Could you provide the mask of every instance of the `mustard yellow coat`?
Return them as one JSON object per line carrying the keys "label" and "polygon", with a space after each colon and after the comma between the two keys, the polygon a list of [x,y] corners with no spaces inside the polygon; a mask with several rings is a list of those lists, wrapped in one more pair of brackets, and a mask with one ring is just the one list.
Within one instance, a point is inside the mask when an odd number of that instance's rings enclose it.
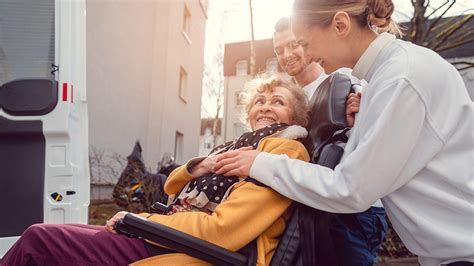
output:
{"label": "mustard yellow coat", "polygon": [[[256,185],[254,183],[242,181],[236,185],[226,200],[219,204],[211,215],[201,212],[182,212],[167,216],[156,214],[149,216],[148,213],[139,214],[151,221],[166,225],[194,236],[208,241],[232,251],[237,251],[255,239],[257,240],[257,248],[258,254],[257,265],[268,265],[278,243],[278,237],[283,233],[286,223],[282,216],[290,205],[291,201],[270,188]],[[268,137],[260,142],[257,150],[277,154],[285,154],[291,158],[309,161],[309,156],[303,145],[298,141],[280,138]],[[181,253],[170,254],[154,256],[131,264],[133,265],[207,265],[202,261]],[[183,165],[170,174],[164,188],[168,195],[177,194],[193,178],[187,170],[187,166]]]}

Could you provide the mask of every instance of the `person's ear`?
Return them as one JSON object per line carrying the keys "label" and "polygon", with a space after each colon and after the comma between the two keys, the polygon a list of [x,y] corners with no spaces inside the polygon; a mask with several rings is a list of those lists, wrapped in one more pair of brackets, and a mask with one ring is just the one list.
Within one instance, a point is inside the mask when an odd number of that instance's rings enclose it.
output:
{"label": "person's ear", "polygon": [[344,37],[345,37],[350,33],[351,27],[351,20],[349,14],[343,11],[338,11],[334,16],[332,21],[333,27],[335,31],[337,36]]}

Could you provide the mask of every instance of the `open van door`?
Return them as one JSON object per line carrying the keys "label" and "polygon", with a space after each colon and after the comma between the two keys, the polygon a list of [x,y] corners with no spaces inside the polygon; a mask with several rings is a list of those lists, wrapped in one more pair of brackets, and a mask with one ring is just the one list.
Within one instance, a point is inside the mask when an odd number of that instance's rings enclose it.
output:
{"label": "open van door", "polygon": [[88,143],[86,79],[86,23],[85,0],[0,0],[0,207],[0,259],[29,225],[36,223],[87,223],[90,188],[90,181],[88,159]]}

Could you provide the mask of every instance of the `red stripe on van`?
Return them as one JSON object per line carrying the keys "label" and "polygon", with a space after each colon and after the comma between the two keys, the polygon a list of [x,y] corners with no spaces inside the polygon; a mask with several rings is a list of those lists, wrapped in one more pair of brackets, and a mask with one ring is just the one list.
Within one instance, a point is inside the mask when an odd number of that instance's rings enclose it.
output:
{"label": "red stripe on van", "polygon": [[75,102],[73,101],[74,95],[73,89],[74,89],[73,85],[71,83],[71,103]]}
{"label": "red stripe on van", "polygon": [[63,94],[62,99],[63,101],[67,101],[67,83],[63,83]]}

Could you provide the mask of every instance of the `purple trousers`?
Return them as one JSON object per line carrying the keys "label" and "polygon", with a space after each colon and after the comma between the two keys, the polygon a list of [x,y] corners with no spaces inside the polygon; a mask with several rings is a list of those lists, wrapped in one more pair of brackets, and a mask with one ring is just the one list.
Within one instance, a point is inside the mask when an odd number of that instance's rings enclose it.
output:
{"label": "purple trousers", "polygon": [[36,224],[31,226],[24,232],[20,238],[5,255],[1,261],[1,266],[45,265],[125,265],[149,257],[143,241],[138,239],[110,233],[106,231],[104,226],[100,226],[73,224]]}

